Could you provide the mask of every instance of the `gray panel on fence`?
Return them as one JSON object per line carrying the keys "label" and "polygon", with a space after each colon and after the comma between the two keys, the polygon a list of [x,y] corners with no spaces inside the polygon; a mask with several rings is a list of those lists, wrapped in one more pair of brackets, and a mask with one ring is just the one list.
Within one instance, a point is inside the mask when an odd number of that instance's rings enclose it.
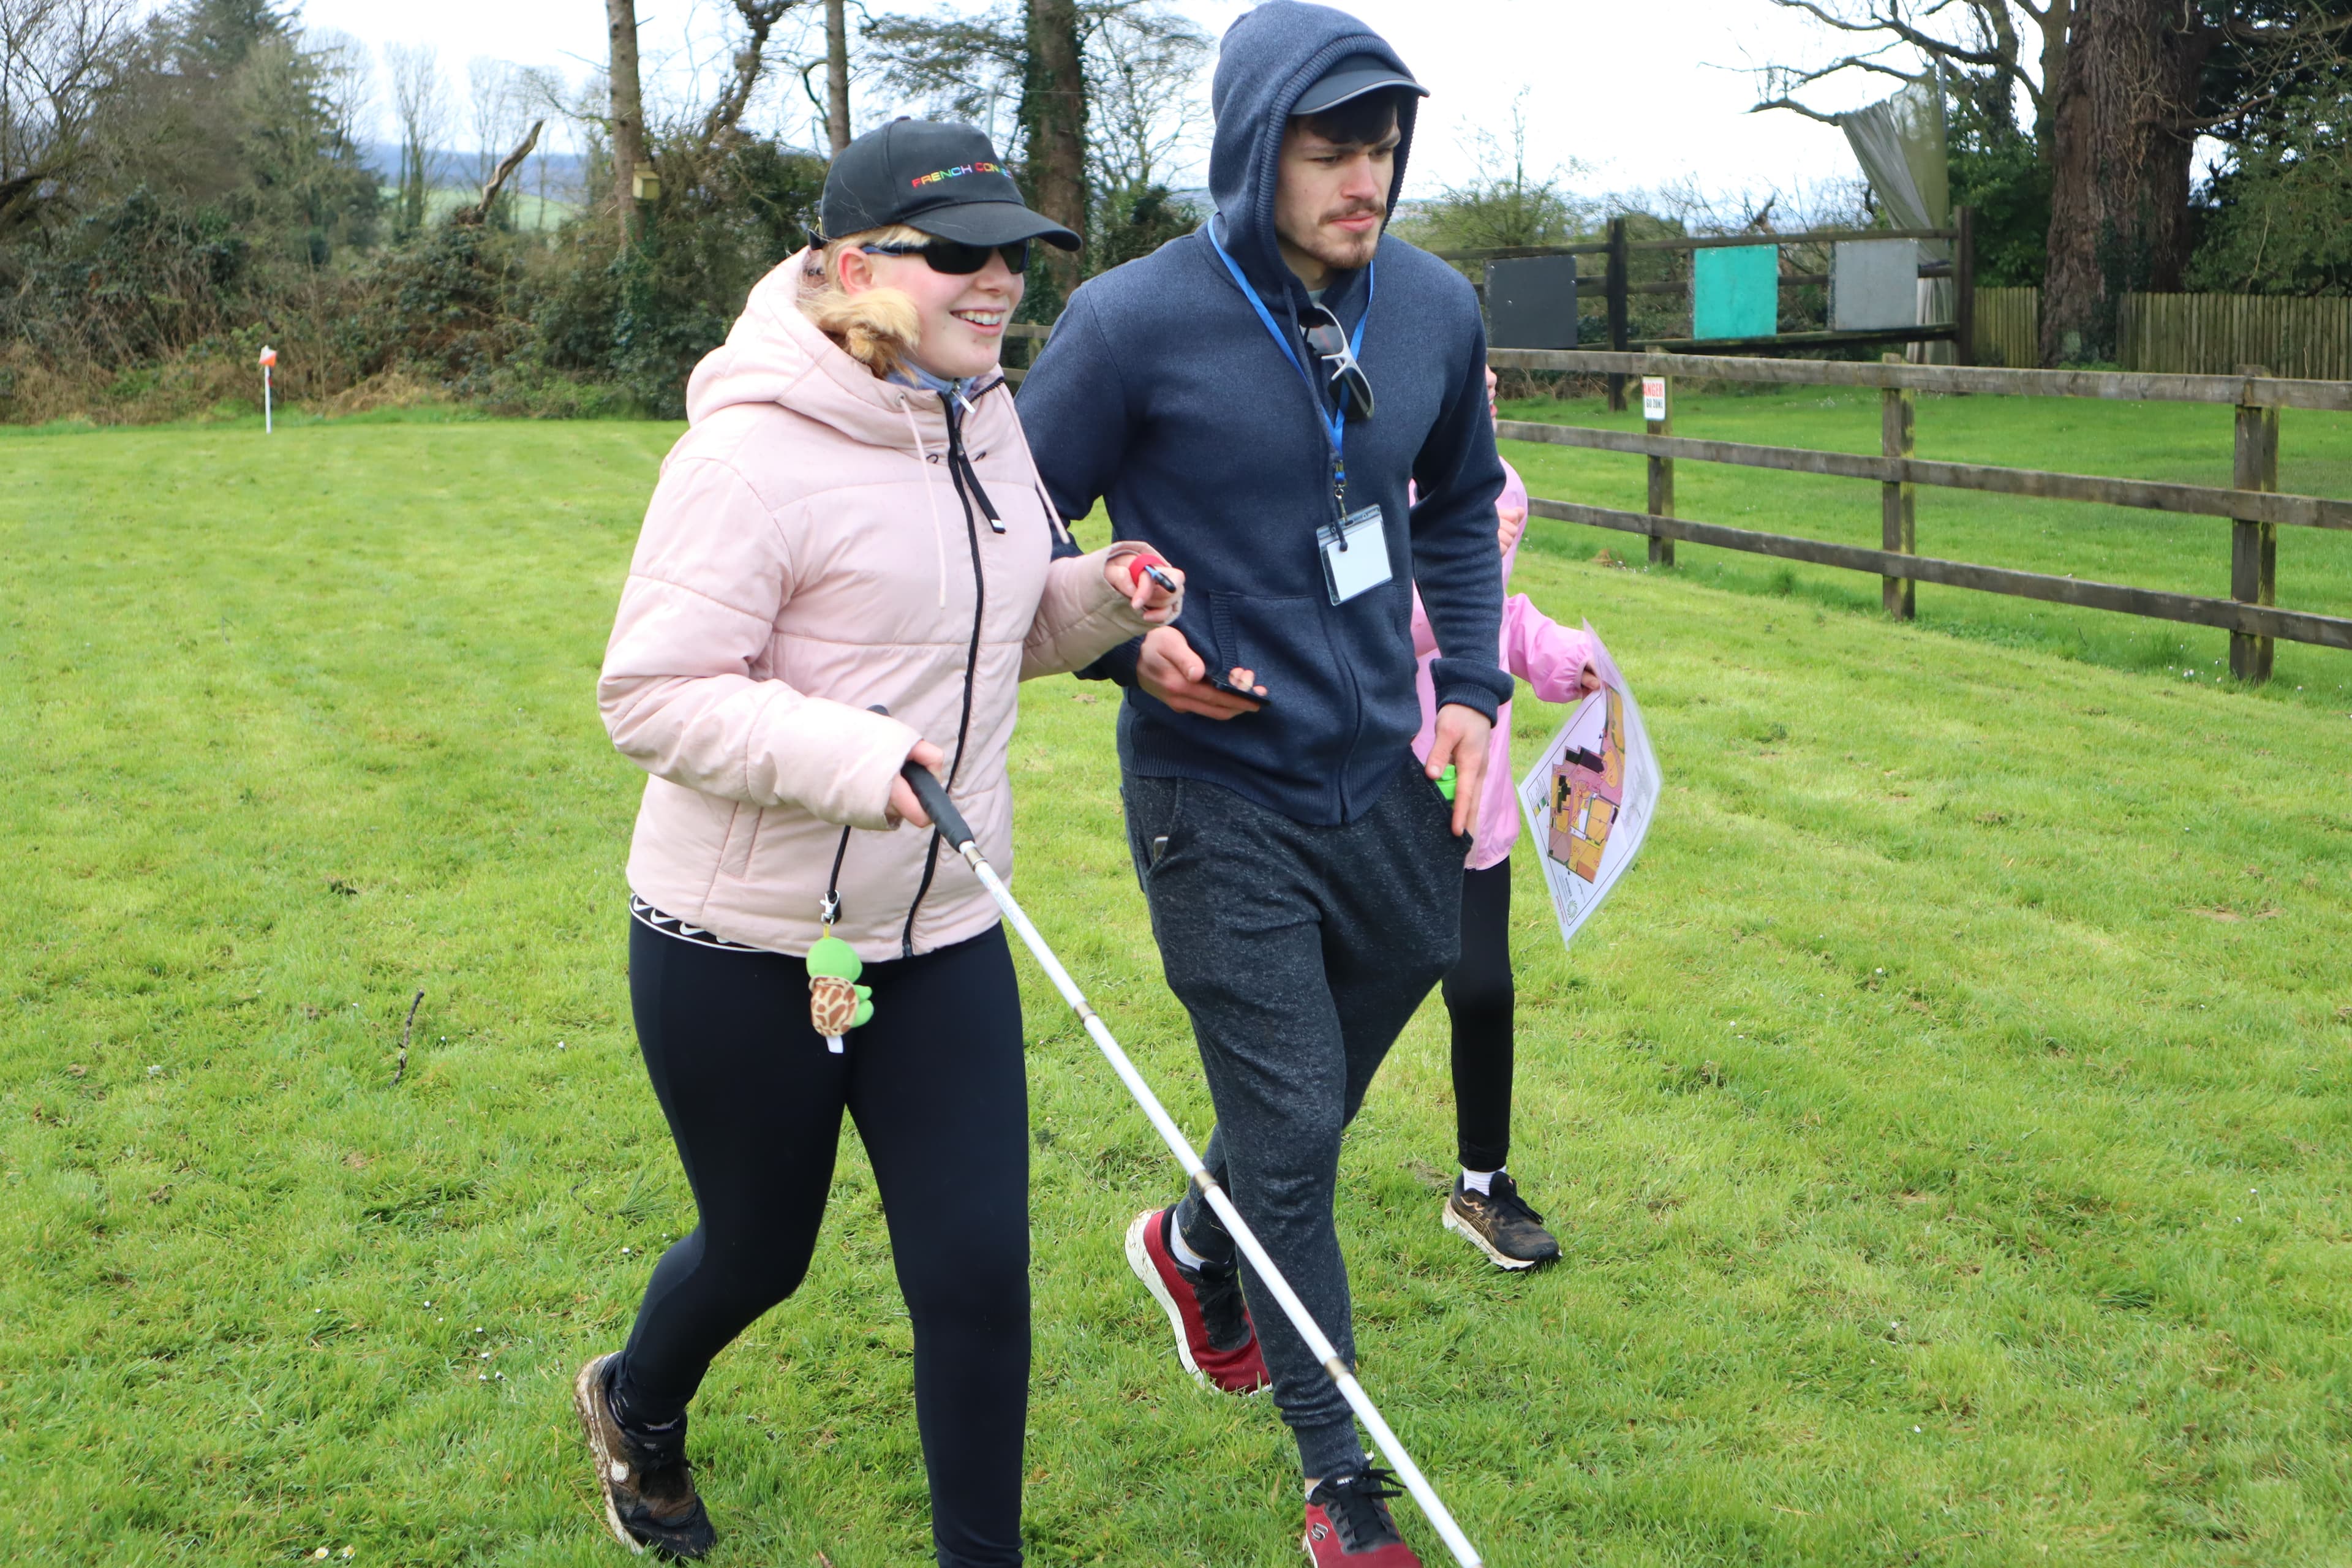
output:
{"label": "gray panel on fence", "polygon": [[1858,331],[1919,325],[1918,244],[1910,240],[1838,241],[1833,247],[1831,290],[1831,323],[1832,330]]}
{"label": "gray panel on fence", "polygon": [[1493,346],[1531,349],[1570,349],[1577,346],[1576,259],[1572,255],[1493,261],[1486,264],[1486,301],[1490,327],[1489,341]]}

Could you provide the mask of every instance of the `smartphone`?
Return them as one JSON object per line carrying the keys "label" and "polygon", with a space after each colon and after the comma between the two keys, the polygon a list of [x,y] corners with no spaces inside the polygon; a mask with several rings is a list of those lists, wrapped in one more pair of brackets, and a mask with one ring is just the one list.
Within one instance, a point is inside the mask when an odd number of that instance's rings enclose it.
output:
{"label": "smartphone", "polygon": [[1207,683],[1219,691],[1244,699],[1265,708],[1273,705],[1270,697],[1252,688],[1237,685],[1231,681],[1227,674],[1212,668],[1205,673],[1204,679]]}

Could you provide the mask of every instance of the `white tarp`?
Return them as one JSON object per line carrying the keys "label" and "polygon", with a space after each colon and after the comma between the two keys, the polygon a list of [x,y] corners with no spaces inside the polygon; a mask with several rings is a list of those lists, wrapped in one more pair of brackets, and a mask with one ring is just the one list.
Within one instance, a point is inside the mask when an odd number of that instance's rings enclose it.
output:
{"label": "white tarp", "polygon": [[1836,241],[1832,248],[1831,281],[1831,327],[1837,331],[1867,331],[1916,326],[1921,322],[1921,300],[1918,276],[1919,242],[1908,240]]}
{"label": "white tarp", "polygon": [[[1948,228],[1951,220],[1945,99],[1939,76],[1934,71],[1879,103],[1836,117],[1873,190],[1894,226],[1904,228]],[[1919,322],[1948,323],[1954,320],[1956,299],[1951,279],[1916,280]],[[1949,262],[1952,246],[1944,240],[1921,243],[1923,259]],[[1950,344],[1927,344],[1939,363],[1951,359]]]}
{"label": "white tarp", "polygon": [[1660,787],[1658,766],[1637,704],[1621,672],[1587,622],[1585,629],[1593,636],[1594,663],[1603,680],[1601,689],[1585,695],[1517,786],[1518,796],[1566,943],[1596,910],[1640,849],[1653,816]]}

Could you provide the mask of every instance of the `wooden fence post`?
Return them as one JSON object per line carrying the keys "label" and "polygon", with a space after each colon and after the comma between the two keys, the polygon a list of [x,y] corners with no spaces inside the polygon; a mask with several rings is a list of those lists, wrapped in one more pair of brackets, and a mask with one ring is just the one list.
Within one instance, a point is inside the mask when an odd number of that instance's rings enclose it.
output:
{"label": "wooden fence post", "polygon": [[[1629,348],[1628,296],[1629,249],[1625,219],[1613,217],[1609,223],[1605,295],[1610,351],[1622,353]],[[1624,374],[1613,373],[1607,377],[1607,406],[1612,413],[1625,411]]]}
{"label": "wooden fence post", "polygon": [[[2279,422],[2277,408],[2242,404],[2236,407],[2232,487],[2242,490],[2276,491]],[[2274,605],[2277,527],[2274,522],[2232,520],[2231,597],[2242,603]],[[2272,637],[2232,631],[2230,641],[2230,669],[2235,679],[2257,684],[2266,682],[2272,676],[2273,647]],[[2241,374],[2250,377],[2267,374],[2263,366],[2240,366]]]}
{"label": "wooden fence post", "polygon": [[[1882,549],[1891,552],[1916,554],[1915,484],[1906,481],[1882,483]],[[1888,458],[1909,458],[1915,453],[1915,394],[1908,389],[1887,388],[1882,394],[1882,455]],[[1916,584],[1910,578],[1882,577],[1884,612],[1896,620],[1912,620],[1916,608]],[[1889,353],[1882,355],[1883,363],[1903,363],[1903,355]]]}
{"label": "wooden fence post", "polygon": [[[1651,436],[1672,436],[1671,379],[1666,374],[1667,355],[1654,353],[1642,382],[1646,431]],[[1652,455],[1647,458],[1648,513],[1653,517],[1668,518],[1675,517],[1674,459]],[[1675,564],[1675,540],[1653,532],[1648,539],[1648,563],[1654,567],[1672,568]],[[1661,417],[1650,418],[1650,384],[1654,379],[1659,387],[1658,410]]]}
{"label": "wooden fence post", "polygon": [[1974,212],[1970,206],[1962,204],[1955,212],[1957,235],[1954,247],[1956,363],[1970,367],[1978,363],[1976,352]]}

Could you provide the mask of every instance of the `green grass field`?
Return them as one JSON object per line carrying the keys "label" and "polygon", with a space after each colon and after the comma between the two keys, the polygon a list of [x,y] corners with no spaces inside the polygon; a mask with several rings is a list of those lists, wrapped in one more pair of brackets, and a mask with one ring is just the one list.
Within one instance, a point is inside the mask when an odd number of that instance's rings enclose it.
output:
{"label": "green grass field", "polygon": [[[1774,585],[1755,562],[1629,573],[1584,560],[1604,539],[1541,524],[1517,581],[1553,615],[1601,627],[1641,694],[1669,782],[1643,859],[1568,955],[1521,848],[1518,1173],[1565,1243],[1559,1268],[1504,1279],[1437,1225],[1453,1143],[1442,1016],[1416,1020],[1349,1139],[1341,1192],[1367,1381],[1495,1564],[2342,1564],[2352,1561],[2352,700],[2317,689],[2343,669],[2284,650],[2280,687],[2258,696],[2179,674],[1927,589],[1919,628],[1843,610],[1875,586]],[[358,1564],[613,1564],[566,1401],[571,1369],[625,1333],[649,1258],[692,1218],[626,1020],[621,866],[640,778],[604,741],[592,682],[667,426],[355,422],[0,437],[0,847],[13,871],[0,928],[0,1560],[47,1563],[271,1563],[348,1547]],[[1297,1493],[1273,1408],[1195,1391],[1119,1256],[1123,1223],[1174,1188],[1168,1160],[1026,960],[1034,1100],[1037,1333],[1027,1512],[1034,1563],[1227,1567],[1295,1562]],[[908,1352],[871,1181],[850,1139],[809,1284],[719,1361],[696,1409],[694,1447],[729,1563],[872,1568],[929,1560]],[[1015,753],[1023,895],[1075,972],[1196,1136],[1209,1121],[1187,1032],[1162,984],[1119,837],[1107,689],[1055,679],[1028,688]],[[1863,445],[1875,411],[1728,399],[1685,410],[1685,428]],[[2003,537],[1997,563],[2095,570],[2140,543],[2106,532]],[[2124,580],[2221,582],[2220,525],[2157,520],[2206,544],[2118,562]],[[1921,412],[1923,452],[2002,452],[1990,402]],[[1793,528],[1751,475],[1719,492],[1685,478],[1689,515]],[[2282,546],[2284,601],[2342,609],[2345,565]],[[2210,412],[2173,469],[2210,476],[2225,420]],[[391,1084],[402,1013],[425,990],[405,1079]],[[2118,468],[2146,411],[2122,410],[2102,452]],[[1922,500],[1922,548],[1953,537],[1939,500]],[[2291,415],[2287,469],[2324,458]],[[1623,500],[1635,479],[1594,477],[1589,498]],[[1529,747],[1552,721],[1528,700],[1517,725]]]}

